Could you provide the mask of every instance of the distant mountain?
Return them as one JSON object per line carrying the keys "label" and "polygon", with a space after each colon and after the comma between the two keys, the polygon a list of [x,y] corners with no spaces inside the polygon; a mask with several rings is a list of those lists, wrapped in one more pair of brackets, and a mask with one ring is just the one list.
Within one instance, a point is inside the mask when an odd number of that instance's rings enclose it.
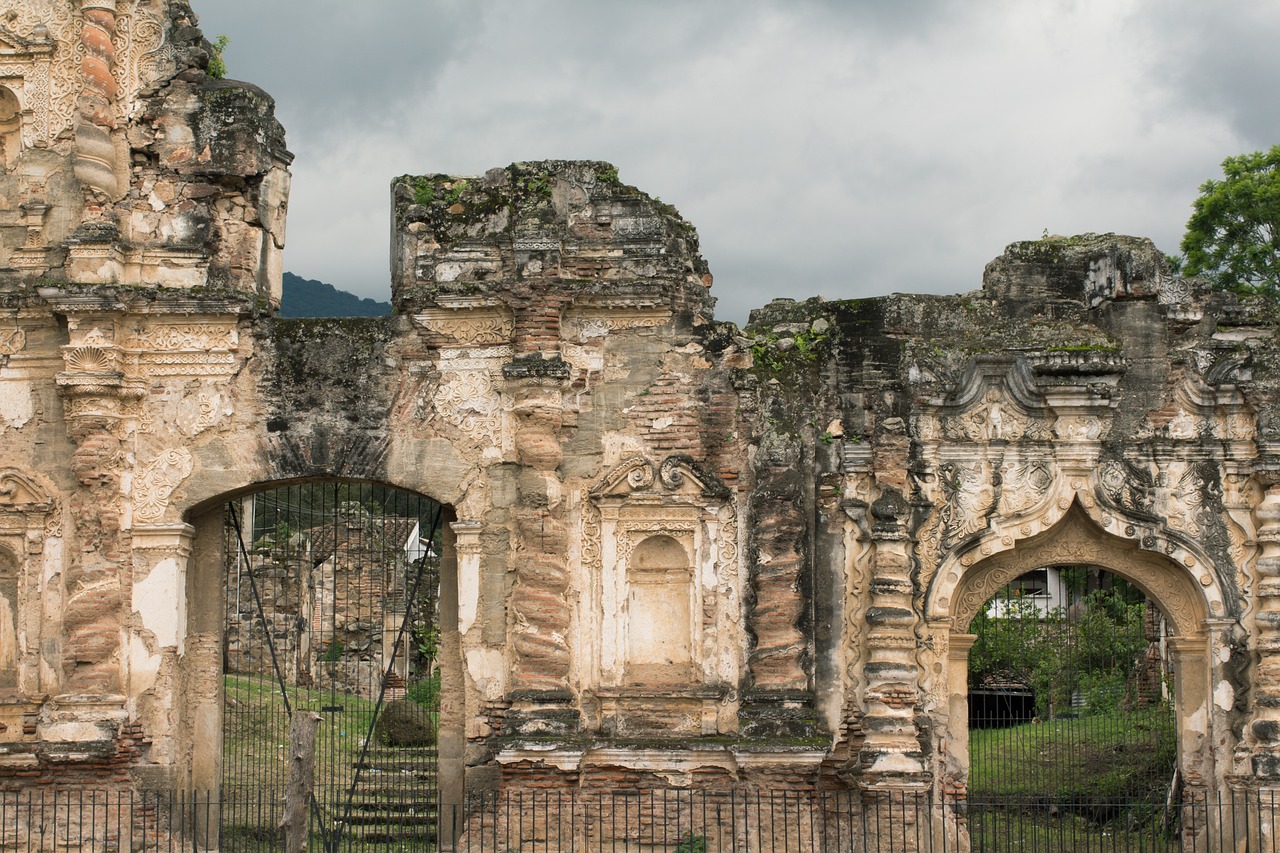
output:
{"label": "distant mountain", "polygon": [[281,314],[285,318],[320,317],[360,317],[389,315],[392,311],[389,302],[380,302],[367,298],[362,298],[319,281],[304,279],[290,272],[284,272]]}

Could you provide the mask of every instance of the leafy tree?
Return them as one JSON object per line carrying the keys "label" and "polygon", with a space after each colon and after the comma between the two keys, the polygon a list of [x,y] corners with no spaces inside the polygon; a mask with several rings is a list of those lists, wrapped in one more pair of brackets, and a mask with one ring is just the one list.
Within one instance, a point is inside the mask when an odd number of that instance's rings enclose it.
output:
{"label": "leafy tree", "polygon": [[976,687],[988,678],[1027,685],[1036,695],[1037,714],[1050,718],[1070,709],[1074,693],[1082,694],[1089,709],[1095,712],[1114,708],[1126,698],[1126,687],[1147,644],[1144,627],[1145,598],[1131,586],[1116,578],[1111,588],[1095,590],[1083,596],[1071,617],[1063,607],[1046,609],[1029,598],[1006,592],[1000,597],[999,614],[993,617],[985,609],[977,614],[968,630],[978,637],[969,655],[970,683]]}
{"label": "leafy tree", "polygon": [[1245,295],[1262,294],[1280,298],[1280,144],[1269,150],[1228,157],[1223,162],[1224,179],[1204,182],[1181,244],[1186,259],[1181,271],[1188,275],[1206,274],[1220,288]]}

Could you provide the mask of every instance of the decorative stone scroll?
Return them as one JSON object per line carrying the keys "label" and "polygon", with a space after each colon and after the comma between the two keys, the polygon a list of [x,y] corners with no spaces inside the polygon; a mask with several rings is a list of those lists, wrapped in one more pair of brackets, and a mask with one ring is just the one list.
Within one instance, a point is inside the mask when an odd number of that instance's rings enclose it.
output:
{"label": "decorative stone scroll", "polygon": [[424,329],[459,346],[484,346],[509,344],[514,330],[514,321],[509,311],[487,308],[472,309],[435,309],[414,315],[415,322]]}
{"label": "decorative stone scroll", "polygon": [[127,338],[122,348],[131,355],[136,355],[136,368],[130,369],[145,377],[205,377],[214,379],[232,376],[239,370],[240,361],[236,354],[239,347],[238,329],[231,323],[202,322],[186,323],[161,323],[139,327]]}
{"label": "decorative stone scroll", "polygon": [[177,448],[166,452],[146,464],[135,478],[133,488],[134,507],[133,515],[135,522],[152,523],[162,520],[173,491],[193,470],[193,458],[190,452],[184,448]]}

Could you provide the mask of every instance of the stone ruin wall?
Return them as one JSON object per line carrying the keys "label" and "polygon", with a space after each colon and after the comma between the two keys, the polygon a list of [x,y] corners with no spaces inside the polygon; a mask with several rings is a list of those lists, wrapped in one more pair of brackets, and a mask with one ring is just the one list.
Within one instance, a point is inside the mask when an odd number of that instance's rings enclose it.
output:
{"label": "stone ruin wall", "polygon": [[0,783],[211,788],[217,783],[222,645],[221,501],[254,485],[324,476],[371,480],[418,491],[451,507],[446,570],[441,766],[454,785],[850,787],[875,793],[963,791],[965,627],[984,599],[1016,573],[1055,562],[1094,562],[1132,578],[1158,601],[1176,630],[1182,771],[1194,790],[1274,785],[1280,774],[1280,622],[1280,398],[1276,311],[1172,276],[1149,241],[1106,235],[1015,243],[986,269],[981,289],[965,296],[895,296],[853,301],[777,301],[754,313],[745,331],[713,320],[710,275],[691,225],[599,162],[519,163],[468,179],[431,174],[394,181],[393,318],[294,322],[276,317],[289,157],[269,98],[251,86],[206,77],[207,49],[185,2],[23,2],[0,25],[0,82],[21,108],[0,113],[5,163],[0,186],[0,591],[10,603],[12,663],[0,676]]}

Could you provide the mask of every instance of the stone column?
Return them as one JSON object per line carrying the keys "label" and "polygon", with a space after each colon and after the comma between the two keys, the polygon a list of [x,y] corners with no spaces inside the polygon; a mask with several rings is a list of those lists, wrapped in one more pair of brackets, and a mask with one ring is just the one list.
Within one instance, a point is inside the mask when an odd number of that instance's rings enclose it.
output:
{"label": "stone column", "polygon": [[116,31],[115,0],[82,0],[81,12],[83,19],[81,30],[83,57],[81,65],[82,86],[75,126],[76,141],[75,176],[87,190],[104,194],[113,201],[119,194],[116,151],[112,133],[115,127],[114,104],[118,94],[115,78],[116,55],[113,41]]}
{"label": "stone column", "polygon": [[862,722],[865,735],[858,759],[866,823],[875,828],[882,849],[913,850],[929,835],[921,826],[929,826],[928,779],[914,716],[919,699],[919,672],[916,657],[916,622],[909,554],[911,542],[905,528],[908,506],[901,493],[890,486],[871,504],[873,557],[870,603],[866,613],[868,631],[867,658],[864,667],[866,712]]}
{"label": "stone column", "polygon": [[188,565],[186,590],[187,624],[181,667],[182,696],[178,704],[182,714],[189,766],[186,788],[194,795],[194,824],[197,828],[196,846],[200,850],[218,850],[220,818],[220,786],[223,745],[222,721],[224,701],[223,646],[226,618],[227,561],[225,551],[223,506],[194,519],[194,537]]}
{"label": "stone column", "polygon": [[563,457],[561,430],[563,405],[561,388],[569,375],[569,365],[558,358],[545,359],[536,354],[516,360],[503,368],[506,383],[505,394],[511,405],[516,457],[521,466],[520,485],[523,500],[510,512],[515,531],[514,564],[516,575],[511,602],[514,624],[510,626],[514,656],[508,722],[513,731],[546,735],[571,734],[579,728],[579,718],[569,686],[570,654],[568,639],[570,617],[564,487],[557,472]]}
{"label": "stone column", "polygon": [[95,328],[80,346],[63,347],[65,370],[55,378],[64,401],[67,427],[76,446],[70,465],[79,488],[69,500],[76,546],[69,554],[63,581],[67,592],[64,616],[63,692],[69,694],[119,697],[121,690],[121,646],[123,572],[130,566],[130,545],[123,529],[121,477],[127,466],[126,449],[120,437],[142,391],[126,382],[117,365],[118,353]]}
{"label": "stone column", "polygon": [[1252,772],[1255,777],[1272,780],[1280,786],[1280,478],[1273,478],[1267,485],[1265,497],[1255,509],[1259,554],[1256,563],[1259,578],[1255,595],[1258,602],[1256,615],[1258,663],[1254,671],[1253,702],[1253,716],[1248,729],[1252,742]]}
{"label": "stone column", "polygon": [[793,447],[781,452],[759,471],[757,487],[752,498],[748,553],[755,552],[749,570],[751,600],[747,624],[754,640],[748,659],[749,685],[740,710],[740,733],[749,738],[810,738],[816,733],[816,719],[809,673],[805,665],[811,648],[802,626],[806,618],[806,561],[809,531],[803,513],[806,505],[801,478],[800,449]]}
{"label": "stone column", "polygon": [[441,671],[440,704],[437,744],[438,748],[440,813],[439,836],[442,850],[452,850],[461,829],[459,821],[466,790],[466,727],[468,719],[476,716],[467,712],[467,683],[461,635],[466,632],[463,601],[469,594],[466,590],[470,585],[466,575],[474,568],[478,572],[480,523],[456,522],[444,525],[441,532],[440,581],[440,644],[436,663]]}
{"label": "stone column", "polygon": [[[1245,740],[1250,752],[1250,790],[1239,791],[1245,797],[1257,796],[1263,802],[1280,802],[1280,462],[1269,462],[1257,466],[1256,476],[1266,490],[1264,498],[1254,510],[1258,551],[1256,566],[1258,577],[1255,592],[1257,610],[1255,615],[1257,664],[1253,669],[1251,698],[1252,718],[1247,726]],[[1268,844],[1274,843],[1280,834],[1274,809],[1260,809],[1254,824]]]}

